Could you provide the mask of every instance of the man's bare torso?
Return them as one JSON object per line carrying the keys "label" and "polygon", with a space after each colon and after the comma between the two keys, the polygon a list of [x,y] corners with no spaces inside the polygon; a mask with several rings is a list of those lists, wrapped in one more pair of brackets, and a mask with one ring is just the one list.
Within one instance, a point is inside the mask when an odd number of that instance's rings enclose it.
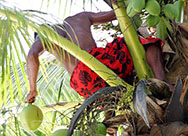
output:
{"label": "man's bare torso", "polygon": [[[65,23],[63,25],[63,29],[67,30],[66,31],[66,32],[61,29],[58,27],[56,27],[57,32],[63,37],[71,41],[72,41],[82,49],[88,51],[92,46],[96,46],[96,44],[92,36],[91,30],[90,28],[92,24],[88,16],[84,14],[81,13],[74,16],[69,17],[65,19]],[[53,46],[53,51],[48,50],[49,52],[54,54],[58,60],[62,62],[64,67],[68,72],[70,74],[72,74],[74,68],[78,62],[78,61],[76,58],[69,54],[58,46],[56,45]]]}

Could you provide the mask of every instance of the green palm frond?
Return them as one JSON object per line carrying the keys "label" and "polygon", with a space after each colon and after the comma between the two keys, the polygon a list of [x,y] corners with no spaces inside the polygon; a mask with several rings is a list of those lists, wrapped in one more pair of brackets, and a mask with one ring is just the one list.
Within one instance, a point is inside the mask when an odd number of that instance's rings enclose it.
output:
{"label": "green palm frond", "polygon": [[113,7],[117,18],[120,25],[121,30],[124,36],[124,38],[126,42],[130,53],[133,60],[134,66],[138,75],[139,79],[144,79],[147,77],[153,77],[153,74],[150,67],[149,66],[146,61],[145,55],[145,51],[139,40],[138,36],[132,22],[131,21],[127,14],[124,2],[119,0],[117,5],[113,3],[112,4]]}
{"label": "green palm frond", "polygon": [[[30,15],[28,11],[17,10],[1,5],[0,7],[1,13],[0,20],[0,54],[1,52],[0,61],[0,123],[0,133],[4,135],[39,135],[36,133],[42,133],[48,136],[54,126],[55,127],[62,125],[62,120],[66,126],[70,121],[70,115],[73,113],[69,111],[61,111],[65,114],[63,115],[59,112],[56,113],[53,111],[46,113],[44,122],[39,131],[35,133],[26,132],[20,125],[17,115],[24,106],[26,100],[26,96],[29,90],[29,86],[26,72],[26,56],[27,52],[33,41],[33,32],[29,32],[31,31],[28,26],[32,26],[34,29],[38,28],[36,31],[40,32],[39,24],[47,22],[45,19],[32,12]],[[39,96],[35,103],[40,106],[55,103],[62,101],[70,102],[73,101],[82,101],[83,99],[76,92],[71,89],[68,81],[70,77],[68,75],[63,69],[55,64],[53,64],[44,58],[40,58],[41,65],[40,70],[38,77],[38,88],[39,92]],[[13,14],[15,18],[10,18]],[[51,59],[55,62],[54,58]],[[51,125],[48,125],[50,121]]]}

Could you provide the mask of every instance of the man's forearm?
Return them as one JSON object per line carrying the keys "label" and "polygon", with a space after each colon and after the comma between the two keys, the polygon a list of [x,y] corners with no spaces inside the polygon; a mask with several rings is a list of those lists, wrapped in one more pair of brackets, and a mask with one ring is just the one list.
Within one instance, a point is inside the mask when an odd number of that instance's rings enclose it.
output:
{"label": "man's forearm", "polygon": [[101,12],[95,13],[89,12],[87,13],[93,25],[94,24],[100,24],[112,21],[116,19],[116,18],[115,14],[113,10],[110,11],[105,12]]}
{"label": "man's forearm", "polygon": [[32,91],[36,91],[36,83],[39,67],[39,62],[38,55],[34,54],[29,54],[27,60],[27,71],[30,84],[30,90]]}

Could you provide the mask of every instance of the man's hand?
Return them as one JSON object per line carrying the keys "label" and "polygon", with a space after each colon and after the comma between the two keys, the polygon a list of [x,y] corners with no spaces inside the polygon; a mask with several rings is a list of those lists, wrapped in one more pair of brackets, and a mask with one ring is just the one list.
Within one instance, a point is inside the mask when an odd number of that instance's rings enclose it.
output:
{"label": "man's hand", "polygon": [[30,91],[28,95],[27,96],[27,103],[31,104],[31,103],[35,102],[36,97],[38,94],[39,93],[35,90],[36,91]]}

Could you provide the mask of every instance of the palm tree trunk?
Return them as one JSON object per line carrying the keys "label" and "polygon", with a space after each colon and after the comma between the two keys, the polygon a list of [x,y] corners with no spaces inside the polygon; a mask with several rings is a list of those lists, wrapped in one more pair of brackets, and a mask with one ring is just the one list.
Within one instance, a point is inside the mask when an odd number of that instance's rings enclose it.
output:
{"label": "palm tree trunk", "polygon": [[149,66],[146,61],[145,52],[145,51],[142,45],[139,40],[138,36],[133,25],[133,24],[128,16],[126,12],[125,6],[123,1],[118,1],[117,4],[116,4],[112,2],[112,5],[113,7],[117,18],[122,32],[130,53],[133,60],[134,66],[138,75],[139,79],[144,79],[147,77],[153,77],[153,74],[150,67]]}

